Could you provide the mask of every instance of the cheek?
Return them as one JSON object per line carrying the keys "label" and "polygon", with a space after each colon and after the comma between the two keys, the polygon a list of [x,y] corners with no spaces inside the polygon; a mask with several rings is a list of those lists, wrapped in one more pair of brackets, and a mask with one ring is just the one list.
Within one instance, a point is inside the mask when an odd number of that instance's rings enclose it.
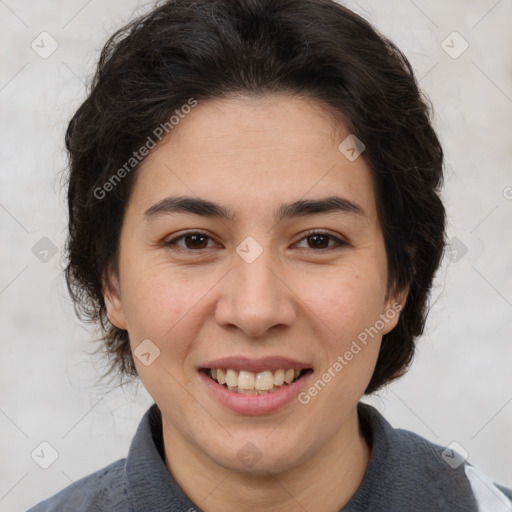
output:
{"label": "cheek", "polygon": [[149,338],[162,349],[168,347],[171,342],[173,353],[177,356],[185,349],[189,340],[197,328],[195,318],[198,314],[200,299],[204,292],[192,286],[190,280],[157,268],[148,272],[136,272],[136,267],[131,267],[135,271],[125,278],[123,292],[123,304],[132,347],[136,346],[143,339]]}
{"label": "cheek", "polygon": [[385,289],[384,282],[378,273],[371,271],[365,271],[354,272],[349,270],[334,273],[326,279],[318,280],[312,280],[304,286],[304,292],[308,297],[307,301],[309,306],[330,329],[336,338],[344,340],[357,336],[360,331],[375,324],[384,307]]}

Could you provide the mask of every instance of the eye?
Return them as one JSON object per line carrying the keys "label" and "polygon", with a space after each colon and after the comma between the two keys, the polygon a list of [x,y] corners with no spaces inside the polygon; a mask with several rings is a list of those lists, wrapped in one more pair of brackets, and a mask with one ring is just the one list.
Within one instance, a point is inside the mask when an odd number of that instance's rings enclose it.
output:
{"label": "eye", "polygon": [[[188,251],[196,252],[218,246],[210,236],[205,233],[191,231],[179,235],[165,242],[166,246],[177,252],[184,252]],[[301,248],[317,250],[331,250],[349,245],[349,243],[325,231],[313,230],[306,232],[305,236],[296,243],[295,246]],[[299,247],[306,242],[306,246]]]}
{"label": "eye", "polygon": [[297,245],[305,241],[307,245],[306,249],[312,249],[316,250],[325,249],[330,250],[349,245],[347,242],[325,231],[312,230],[307,232],[305,236],[295,245]]}
{"label": "eye", "polygon": [[198,232],[187,232],[180,235],[172,239],[165,242],[165,245],[173,250],[182,251],[190,251],[208,249],[213,246],[207,244],[214,239],[204,233]]}

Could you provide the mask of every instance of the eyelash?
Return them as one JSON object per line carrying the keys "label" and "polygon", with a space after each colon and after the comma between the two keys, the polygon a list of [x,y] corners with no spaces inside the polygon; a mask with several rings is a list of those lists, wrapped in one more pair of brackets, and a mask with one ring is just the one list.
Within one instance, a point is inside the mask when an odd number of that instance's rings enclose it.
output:
{"label": "eyelash", "polygon": [[[306,239],[317,235],[320,236],[326,237],[334,241],[334,245],[319,249],[307,248],[313,251],[318,252],[322,251],[323,252],[337,249],[349,245],[349,243],[325,231],[319,230],[309,230],[304,235],[297,243],[301,242]],[[210,236],[205,233],[198,231],[190,231],[181,234],[178,236],[170,240],[165,242],[165,246],[170,248],[171,250],[184,253],[197,252],[203,251],[210,248],[191,249],[177,245],[177,241],[196,235],[213,240]]]}

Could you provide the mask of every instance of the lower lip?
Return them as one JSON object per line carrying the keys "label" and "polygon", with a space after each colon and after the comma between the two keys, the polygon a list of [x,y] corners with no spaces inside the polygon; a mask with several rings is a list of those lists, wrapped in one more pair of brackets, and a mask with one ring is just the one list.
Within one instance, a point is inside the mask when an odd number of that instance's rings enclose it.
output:
{"label": "lower lip", "polygon": [[261,395],[249,395],[233,392],[229,390],[212,379],[203,371],[199,371],[200,378],[217,400],[224,406],[235,412],[246,415],[259,415],[271,413],[276,411],[288,404],[298,397],[298,396],[312,372],[306,373],[293,383],[281,386],[280,389],[274,392]]}

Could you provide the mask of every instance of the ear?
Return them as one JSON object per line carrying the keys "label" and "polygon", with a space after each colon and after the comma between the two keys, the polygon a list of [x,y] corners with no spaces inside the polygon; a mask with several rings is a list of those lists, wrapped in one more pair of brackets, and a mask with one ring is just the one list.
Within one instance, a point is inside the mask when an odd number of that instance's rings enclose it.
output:
{"label": "ear", "polygon": [[120,291],[119,278],[112,272],[103,280],[103,295],[106,307],[108,319],[112,324],[120,329],[126,330],[126,321]]}
{"label": "ear", "polygon": [[395,328],[398,323],[401,313],[406,303],[409,287],[402,290],[396,290],[394,286],[388,293],[382,318],[385,322],[385,326],[382,332],[383,335],[387,334]]}

